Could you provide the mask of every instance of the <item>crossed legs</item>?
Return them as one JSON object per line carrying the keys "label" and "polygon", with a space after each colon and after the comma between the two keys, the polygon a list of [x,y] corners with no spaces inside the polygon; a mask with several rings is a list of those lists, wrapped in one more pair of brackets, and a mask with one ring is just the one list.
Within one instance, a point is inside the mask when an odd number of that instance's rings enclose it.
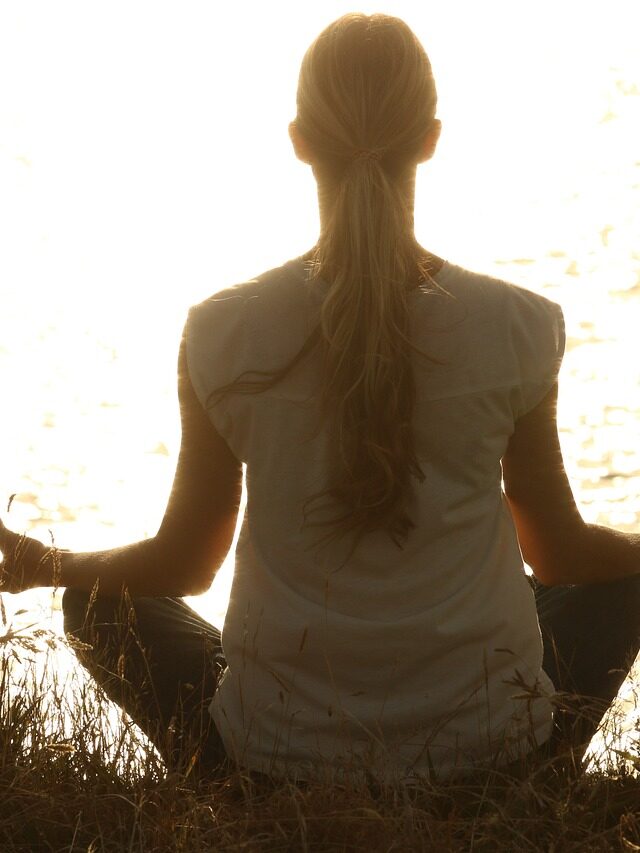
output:
{"label": "crossed legs", "polygon": [[[199,767],[212,772],[226,762],[225,748],[207,710],[225,663],[219,631],[178,598],[116,599],[98,595],[93,601],[89,593],[69,588],[63,593],[64,630],[89,646],[77,652],[80,661],[110,697],[132,717],[158,749],[168,766],[175,766],[197,751]],[[558,711],[553,741],[586,748],[640,649],[640,574],[626,579],[600,584],[546,588],[532,578],[544,646],[543,667],[559,691],[573,695],[566,710]]]}
{"label": "crossed legs", "polygon": [[98,595],[91,601],[91,594],[68,587],[63,596],[64,627],[66,632],[88,646],[75,652],[80,661],[112,700],[126,711],[158,749],[168,767],[177,767],[197,756],[198,766],[204,770],[212,770],[225,761],[224,747],[208,711],[219,675],[225,665],[219,631],[178,598],[129,597],[113,598]]}

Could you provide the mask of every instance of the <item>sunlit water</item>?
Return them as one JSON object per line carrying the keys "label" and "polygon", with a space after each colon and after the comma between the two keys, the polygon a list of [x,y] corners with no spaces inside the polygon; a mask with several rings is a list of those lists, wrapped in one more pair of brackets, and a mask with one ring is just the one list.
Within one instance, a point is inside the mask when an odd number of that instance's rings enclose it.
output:
{"label": "sunlit water", "polygon": [[[249,43],[263,72],[257,80],[249,65],[235,65],[235,87],[216,100],[219,65],[214,67],[205,36],[181,21],[174,39],[184,36],[182,71],[167,72],[160,44],[153,41],[148,59],[156,77],[140,69],[137,42],[121,42],[121,67],[112,77],[100,70],[108,58],[95,33],[106,22],[83,19],[88,42],[75,48],[90,82],[83,91],[74,65],[52,66],[52,82],[24,79],[15,100],[2,104],[0,151],[1,202],[0,313],[0,502],[17,493],[7,522],[62,547],[93,551],[152,535],[159,524],[172,479],[179,439],[174,376],[178,342],[187,307],[223,286],[277,264],[311,247],[318,230],[311,176],[289,153],[285,123],[293,116],[295,79],[302,48],[324,23],[349,8],[337,2],[310,7],[308,19],[297,21],[287,37],[300,42],[294,56],[267,63],[262,40]],[[405,2],[387,8],[407,18],[430,49],[439,83],[444,131],[438,158],[420,172],[415,226],[422,244],[453,261],[520,283],[561,303],[567,324],[567,350],[561,374],[559,421],[565,463],[584,519],[630,531],[640,530],[640,98],[640,65],[631,41],[611,39],[607,23],[581,15],[581,46],[567,46],[575,21],[566,13],[534,48],[508,15],[502,24],[515,34],[511,44],[486,31],[482,50],[470,37],[462,51],[454,19],[437,3],[432,41],[425,13]],[[37,621],[61,628],[49,591],[2,597],[8,617],[17,626]],[[46,25],[26,16],[12,21],[15,63],[26,45],[47,55]],[[191,603],[220,625],[232,570],[228,560],[210,592]],[[637,717],[632,680],[624,686],[628,729]],[[616,5],[628,30],[634,23],[633,3]],[[156,22],[168,39],[175,21],[161,15]],[[74,97],[90,91],[81,119]],[[146,19],[128,22],[141,39]],[[496,3],[486,5],[488,17],[507,8]],[[147,97],[147,119],[133,110]],[[201,119],[209,109],[224,123]],[[114,40],[125,38],[112,22]],[[445,49],[447,34],[457,51]],[[157,103],[160,88],[168,106]]]}

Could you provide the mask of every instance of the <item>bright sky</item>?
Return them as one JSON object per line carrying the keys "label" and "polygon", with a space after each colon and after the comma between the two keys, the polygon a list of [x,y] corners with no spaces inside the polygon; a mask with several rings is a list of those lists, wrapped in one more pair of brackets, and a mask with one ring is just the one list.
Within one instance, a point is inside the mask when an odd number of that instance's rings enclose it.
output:
{"label": "bright sky", "polygon": [[[185,306],[232,280],[255,273],[311,246],[317,234],[314,187],[309,170],[292,158],[286,130],[295,110],[295,87],[300,60],[308,44],[329,21],[354,7],[348,2],[195,2],[191,0],[11,1],[0,4],[0,287],[3,292],[21,290],[33,310],[74,296],[78,317],[98,307],[103,319],[154,298],[160,309]],[[425,44],[434,66],[445,127],[436,168],[423,169],[418,225],[430,247],[445,253],[462,230],[493,258],[501,241],[485,213],[488,204],[502,232],[514,218],[498,212],[515,199],[540,195],[572,171],[582,155],[575,141],[603,107],[598,90],[603,64],[633,48],[635,2],[590,3],[435,0],[431,3],[388,0],[382,10],[406,19]],[[365,4],[363,11],[378,11],[378,5]]]}

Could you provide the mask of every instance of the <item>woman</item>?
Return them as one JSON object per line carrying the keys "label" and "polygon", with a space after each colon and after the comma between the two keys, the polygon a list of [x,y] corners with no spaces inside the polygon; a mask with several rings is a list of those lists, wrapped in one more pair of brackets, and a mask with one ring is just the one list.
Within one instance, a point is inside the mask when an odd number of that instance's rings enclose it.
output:
{"label": "woman", "polygon": [[[167,758],[172,761],[172,716],[180,710],[183,736],[196,732],[202,764],[212,767],[227,757],[252,770],[308,777],[326,771],[366,771],[388,780],[435,772],[446,776],[489,764],[506,765],[553,743],[553,707],[558,691],[584,694],[578,740],[587,742],[640,645],[640,538],[582,522],[563,469],[555,420],[557,377],[565,342],[560,307],[540,296],[446,262],[419,246],[413,231],[415,168],[434,154],[440,131],[432,70],[422,47],[405,23],[391,16],[352,14],[333,22],[311,45],[302,63],[291,138],[298,158],[311,165],[318,184],[321,230],[317,245],[305,255],[215,296],[190,311],[178,359],[183,436],[175,481],[162,525],[153,539],[103,553],[59,553],[2,528],[6,590],[58,583],[64,587],[65,628],[94,647],[81,658],[110,694],[138,719]],[[223,637],[175,597],[207,590],[232,541],[240,496],[242,463],[246,464],[247,503]],[[118,595],[125,586],[130,597],[120,613]],[[528,583],[521,552],[538,581]]]}

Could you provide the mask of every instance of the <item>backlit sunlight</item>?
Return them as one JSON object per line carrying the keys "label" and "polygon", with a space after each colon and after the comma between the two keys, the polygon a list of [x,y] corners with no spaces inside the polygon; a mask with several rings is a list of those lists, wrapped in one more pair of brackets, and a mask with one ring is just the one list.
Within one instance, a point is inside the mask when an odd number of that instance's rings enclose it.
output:
{"label": "backlit sunlight", "polygon": [[[293,157],[286,127],[295,114],[295,90],[301,55],[319,31],[353,4],[331,0],[304,3],[114,2],[107,4],[62,1],[3,4],[0,8],[0,315],[0,505],[16,492],[9,524],[67,549],[97,549],[123,544],[155,533],[171,486],[179,440],[175,369],[180,333],[189,306],[223,287],[282,263],[312,247],[319,227],[311,170]],[[607,3],[413,2],[390,1],[380,7],[365,4],[363,11],[384,11],[406,19],[432,58],[444,130],[436,158],[418,172],[416,231],[422,244],[441,256],[543,292],[563,305],[569,344],[562,372],[559,416],[567,468],[585,519],[637,531],[640,518],[640,363],[636,341],[640,292],[640,63],[636,40],[640,14],[634,1]],[[191,603],[220,624],[230,577],[229,560],[210,593]],[[7,610],[28,609],[25,619],[52,612],[50,594],[3,595]]]}

